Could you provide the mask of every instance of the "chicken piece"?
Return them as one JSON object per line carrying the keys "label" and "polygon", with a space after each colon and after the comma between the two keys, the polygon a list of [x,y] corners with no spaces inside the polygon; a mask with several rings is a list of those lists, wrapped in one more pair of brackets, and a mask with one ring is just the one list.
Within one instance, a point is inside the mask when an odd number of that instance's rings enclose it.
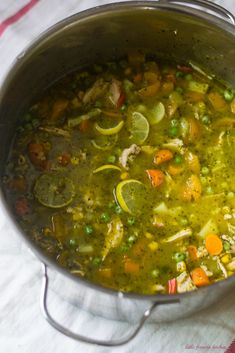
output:
{"label": "chicken piece", "polygon": [[108,84],[106,81],[105,83],[103,79],[98,79],[93,85],[93,86],[86,91],[83,98],[83,103],[86,104],[92,102],[94,102],[99,98],[104,95],[108,86]]}
{"label": "chicken piece", "polygon": [[123,151],[119,159],[120,164],[126,169],[128,170],[129,168],[128,163],[133,161],[136,156],[141,152],[141,147],[135,144],[133,144],[128,148],[123,150]]}
{"label": "chicken piece", "polygon": [[181,293],[197,289],[193,282],[189,274],[185,271],[184,271],[176,278],[177,282],[177,289],[178,293]]}

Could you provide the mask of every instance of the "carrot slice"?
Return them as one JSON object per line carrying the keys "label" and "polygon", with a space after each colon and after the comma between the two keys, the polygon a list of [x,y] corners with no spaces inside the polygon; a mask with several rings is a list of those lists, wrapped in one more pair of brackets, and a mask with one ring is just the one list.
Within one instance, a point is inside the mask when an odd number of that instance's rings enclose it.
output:
{"label": "carrot slice", "polygon": [[210,255],[218,255],[222,252],[223,248],[223,244],[220,238],[215,234],[211,233],[212,234],[208,234],[206,238],[205,245],[207,250]]}
{"label": "carrot slice", "polygon": [[139,264],[134,262],[129,259],[124,263],[124,269],[126,273],[137,273],[139,270]]}
{"label": "carrot slice", "polygon": [[197,250],[196,246],[192,245],[189,245],[187,249],[187,250],[189,254],[190,259],[193,261],[197,260],[198,259]]}
{"label": "carrot slice", "polygon": [[172,159],[173,158],[173,154],[170,150],[164,149],[158,151],[157,152],[154,158],[154,163],[158,165],[159,165]]}
{"label": "carrot slice", "polygon": [[204,270],[200,267],[193,269],[191,273],[192,280],[194,284],[198,287],[208,285],[209,283],[209,279],[207,275]]}
{"label": "carrot slice", "polygon": [[149,178],[151,181],[153,187],[157,187],[161,185],[164,181],[165,177],[164,173],[160,170],[146,170],[146,174],[147,173]]}

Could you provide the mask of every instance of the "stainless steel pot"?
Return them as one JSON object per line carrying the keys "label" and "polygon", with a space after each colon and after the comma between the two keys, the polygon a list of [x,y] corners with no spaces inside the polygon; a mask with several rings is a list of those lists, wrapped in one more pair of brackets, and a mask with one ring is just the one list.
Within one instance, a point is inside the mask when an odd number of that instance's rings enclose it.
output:
{"label": "stainless steel pot", "polygon": [[[0,162],[0,170],[2,176],[10,144],[15,132],[16,126],[22,114],[38,95],[50,84],[69,71],[95,63],[100,63],[124,55],[132,49],[140,49],[148,53],[154,53],[159,56],[183,62],[191,61],[222,79],[235,85],[235,19],[229,12],[219,6],[203,0],[159,0],[158,2],[144,1],[114,4],[98,7],[75,15],[50,28],[17,58],[5,80],[0,92],[0,137],[1,141]],[[207,287],[188,293],[172,295],[154,295],[154,296],[127,294],[102,288],[81,278],[74,277],[46,256],[18,226],[2,189],[0,203],[7,219],[43,264],[42,312],[49,323],[65,335],[81,341],[108,346],[117,346],[130,341],[139,331],[147,319],[152,322],[171,321],[191,314],[212,304],[235,286],[235,276]],[[50,272],[50,278],[53,290],[80,307],[98,315],[112,319],[129,321],[137,324],[134,331],[125,336],[112,341],[97,340],[74,333],[54,320],[48,311],[47,302],[48,280],[48,267]]]}

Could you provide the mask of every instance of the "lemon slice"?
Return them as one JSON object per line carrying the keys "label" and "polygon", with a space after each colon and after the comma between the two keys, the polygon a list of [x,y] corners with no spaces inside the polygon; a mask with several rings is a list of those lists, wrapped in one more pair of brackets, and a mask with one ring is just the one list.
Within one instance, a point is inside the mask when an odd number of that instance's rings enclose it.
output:
{"label": "lemon slice", "polygon": [[37,180],[35,184],[34,190],[34,194],[38,201],[43,205],[47,207],[54,208],[58,208],[66,206],[70,203],[75,195],[74,185],[71,179],[61,176],[53,174],[42,174]]}
{"label": "lemon slice", "polygon": [[115,135],[107,136],[101,135],[95,140],[91,140],[92,145],[97,149],[104,151],[109,150],[113,147],[114,147],[118,139],[118,135],[117,134]]}
{"label": "lemon slice", "polygon": [[130,125],[131,138],[133,141],[134,142],[138,144],[142,144],[148,137],[149,133],[149,125],[148,121],[142,113],[136,111],[132,113],[131,118],[131,127]]}
{"label": "lemon slice", "polygon": [[165,114],[165,107],[163,103],[162,102],[158,102],[150,111],[148,116],[148,120],[150,124],[150,125],[154,125],[158,123],[164,118]]}
{"label": "lemon slice", "polygon": [[117,166],[110,164],[106,164],[108,165],[103,165],[94,170],[93,173],[94,174],[104,171],[109,171],[114,170],[121,171],[121,168]]}
{"label": "lemon slice", "polygon": [[123,120],[119,122],[116,126],[109,128],[104,128],[99,125],[98,124],[97,122],[95,125],[95,129],[100,133],[103,135],[113,135],[118,133],[122,128],[124,124],[124,121]]}
{"label": "lemon slice", "polygon": [[145,198],[145,194],[146,192],[145,187],[143,183],[137,180],[133,179],[128,179],[130,180],[125,180],[119,183],[116,188],[116,198],[120,206],[125,212],[133,214],[138,212],[142,208]]}

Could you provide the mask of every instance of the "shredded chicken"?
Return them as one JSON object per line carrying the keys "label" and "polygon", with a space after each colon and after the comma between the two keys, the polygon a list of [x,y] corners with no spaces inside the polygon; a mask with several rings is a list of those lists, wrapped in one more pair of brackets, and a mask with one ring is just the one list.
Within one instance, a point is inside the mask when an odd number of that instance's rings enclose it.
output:
{"label": "shredded chicken", "polygon": [[111,84],[109,92],[110,92],[109,98],[113,105],[116,106],[117,106],[121,93],[121,82],[115,79],[113,79]]}
{"label": "shredded chicken", "polygon": [[197,289],[193,282],[189,274],[185,271],[184,271],[176,278],[177,282],[177,287],[178,293],[181,293]]}
{"label": "shredded chicken", "polygon": [[92,101],[94,102],[96,100],[105,93],[106,90],[108,86],[108,84],[106,81],[105,83],[103,79],[98,79],[93,85],[93,86],[86,91],[83,98],[83,103],[86,104]]}
{"label": "shredded chicken", "polygon": [[141,152],[141,147],[135,144],[133,144],[128,148],[123,150],[123,151],[119,159],[120,164],[126,169],[128,170],[129,168],[128,163],[133,161],[136,156]]}

